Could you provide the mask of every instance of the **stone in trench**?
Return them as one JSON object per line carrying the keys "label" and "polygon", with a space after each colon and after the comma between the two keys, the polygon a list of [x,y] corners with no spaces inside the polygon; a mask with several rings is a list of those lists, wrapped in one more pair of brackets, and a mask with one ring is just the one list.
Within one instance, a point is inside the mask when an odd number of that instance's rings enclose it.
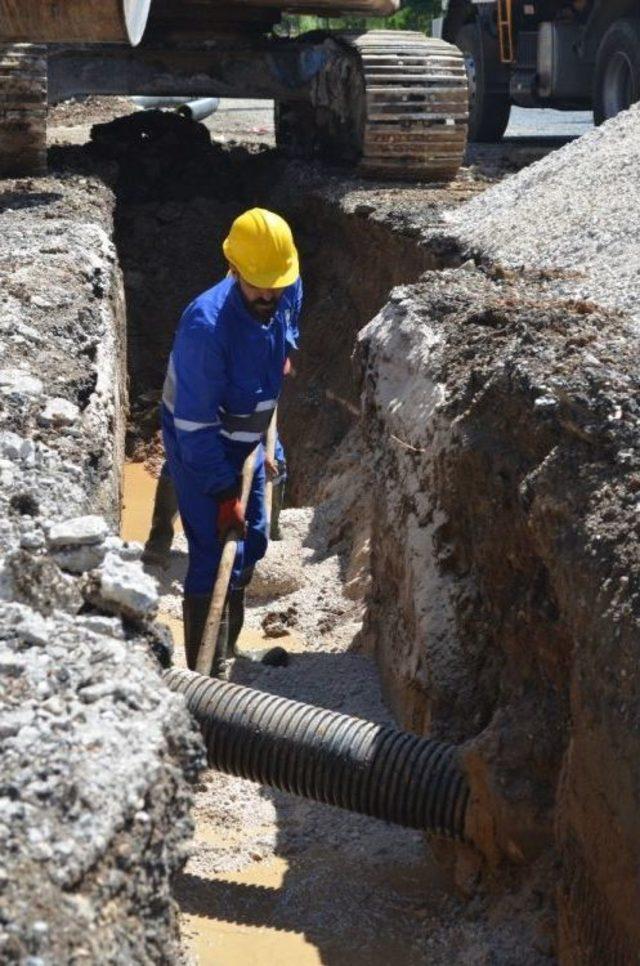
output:
{"label": "stone in trench", "polygon": [[109,617],[102,615],[85,615],[78,618],[76,623],[81,625],[94,633],[120,639],[124,638],[122,623],[119,617]]}
{"label": "stone in trench", "polygon": [[156,613],[158,605],[158,594],[156,581],[142,570],[137,563],[123,561],[116,553],[109,553],[99,570],[95,572],[98,579],[97,596],[96,602],[102,605],[105,609],[115,611],[136,619],[150,618]]}
{"label": "stone in trench", "polygon": [[81,574],[99,567],[106,555],[107,551],[105,543],[75,546],[67,546],[53,551],[52,556],[62,571],[77,574]]}
{"label": "stone in trench", "polygon": [[78,420],[80,413],[78,406],[68,400],[59,397],[55,397],[48,400],[40,416],[40,422],[46,426],[69,426],[74,424]]}
{"label": "stone in trench", "polygon": [[37,395],[43,392],[43,385],[40,379],[30,375],[22,370],[15,368],[0,370],[0,389],[5,392],[15,392],[22,393],[26,395]]}
{"label": "stone in trench", "polygon": [[108,533],[108,527],[104,519],[97,515],[87,515],[85,516],[72,518],[53,525],[50,529],[48,539],[51,548],[97,544],[102,543]]}
{"label": "stone in trench", "polygon": [[125,541],[114,535],[109,535],[104,542],[105,551],[117,553],[123,560],[134,561],[140,559],[143,551],[143,544],[133,541]]}
{"label": "stone in trench", "polygon": [[0,434],[0,452],[5,459],[14,460],[20,458],[22,445],[24,441],[22,437],[15,433],[10,431],[2,431]]}
{"label": "stone in trench", "polygon": [[252,600],[262,601],[277,598],[281,598],[301,589],[307,583],[300,559],[292,553],[292,545],[285,540],[280,542],[271,542],[266,557],[257,564],[249,589],[249,595]]}
{"label": "stone in trench", "polygon": [[291,606],[285,611],[271,611],[264,616],[261,625],[265,635],[270,638],[276,638],[286,636],[290,633],[289,628],[297,626],[298,620],[298,616],[296,606]]}
{"label": "stone in trench", "polygon": [[45,646],[49,643],[50,637],[50,625],[44,616],[34,611],[29,611],[24,617],[17,626],[17,631],[23,640],[36,645]]}

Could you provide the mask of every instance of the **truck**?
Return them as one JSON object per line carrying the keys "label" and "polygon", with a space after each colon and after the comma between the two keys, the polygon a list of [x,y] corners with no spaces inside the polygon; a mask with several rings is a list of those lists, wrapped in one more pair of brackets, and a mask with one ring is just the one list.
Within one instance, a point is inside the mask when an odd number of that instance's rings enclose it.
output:
{"label": "truck", "polygon": [[547,107],[563,110],[592,110],[595,123],[599,124],[625,110],[640,98],[640,0],[492,0],[445,0],[443,14],[435,24],[434,34],[456,45],[463,51],[470,84],[469,138],[474,141],[495,142],[502,137],[508,124],[511,107]]}
{"label": "truck", "polygon": [[396,10],[400,0],[0,0],[0,176],[35,174],[45,171],[47,104],[88,94],[194,98],[199,97],[264,98],[274,100],[276,143],[288,155],[354,164],[362,175],[423,181],[450,180],[456,176],[466,147],[468,108],[467,76],[462,53],[454,45],[418,32],[385,30],[346,33],[316,32],[290,38],[277,35],[283,14],[387,16]]}

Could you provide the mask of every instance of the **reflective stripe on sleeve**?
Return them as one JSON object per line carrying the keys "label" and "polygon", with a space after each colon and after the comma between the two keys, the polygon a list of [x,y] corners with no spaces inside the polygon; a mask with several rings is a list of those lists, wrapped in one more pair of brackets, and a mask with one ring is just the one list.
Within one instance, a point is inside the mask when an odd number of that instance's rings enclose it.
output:
{"label": "reflective stripe on sleeve", "polygon": [[174,425],[176,429],[188,432],[193,432],[201,429],[220,426],[220,421],[218,420],[211,422],[197,422],[178,418],[174,416]]}
{"label": "reflective stripe on sleeve", "polygon": [[173,353],[170,354],[167,372],[163,386],[162,401],[172,414],[175,408],[176,390],[176,372],[173,357]]}
{"label": "reflective stripe on sleeve", "polygon": [[224,429],[220,429],[220,435],[230,440],[238,442],[249,443],[259,442],[262,439],[263,433],[257,432],[235,431],[227,431]]}

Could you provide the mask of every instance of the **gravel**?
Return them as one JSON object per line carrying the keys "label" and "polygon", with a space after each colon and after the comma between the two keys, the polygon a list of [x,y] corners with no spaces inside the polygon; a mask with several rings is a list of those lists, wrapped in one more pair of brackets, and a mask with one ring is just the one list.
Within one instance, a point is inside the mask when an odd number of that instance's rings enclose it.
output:
{"label": "gravel", "polygon": [[[167,879],[184,858],[184,837],[189,828],[187,796],[176,797],[171,822],[165,825],[164,803],[173,786],[182,784],[182,768],[193,751],[185,741],[182,754],[166,755],[167,743],[190,728],[182,702],[166,691],[142,645],[114,638],[111,626],[79,629],[73,617],[59,612],[46,619],[19,604],[0,605],[0,738],[2,742],[2,792],[0,796],[0,851],[7,880],[0,890],[0,961],[21,961],[38,954],[43,964],[69,962],[84,948],[87,961],[115,963],[138,961],[144,950],[155,958],[164,956],[172,905]],[[153,919],[160,927],[149,943],[144,937],[144,917],[134,926],[137,904],[142,896],[156,906]],[[150,854],[145,843],[162,829],[159,845]]]}
{"label": "gravel", "polygon": [[640,269],[640,183],[637,176],[640,159],[640,105],[607,123],[498,184],[445,216],[448,227],[457,233],[463,245],[478,255],[507,266],[558,270],[567,276],[556,280],[557,294],[595,301],[608,308],[628,310],[636,320],[640,319],[638,276]]}
{"label": "gravel", "polygon": [[0,961],[45,966],[72,962],[131,963],[176,961],[179,951],[170,880],[185,859],[185,844],[191,832],[189,780],[194,781],[201,747],[183,706],[161,683],[152,649],[166,660],[166,645],[151,621],[157,602],[156,586],[135,561],[141,551],[110,533],[119,515],[119,464],[123,456],[125,407],[124,296],[111,236],[113,197],[100,182],[74,176],[4,183],[0,211],[0,615]]}

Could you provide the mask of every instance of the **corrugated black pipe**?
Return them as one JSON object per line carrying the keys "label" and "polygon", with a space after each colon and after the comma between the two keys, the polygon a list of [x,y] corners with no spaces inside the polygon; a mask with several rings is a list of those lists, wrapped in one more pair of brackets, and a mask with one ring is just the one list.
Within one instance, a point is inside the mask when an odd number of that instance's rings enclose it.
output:
{"label": "corrugated black pipe", "polygon": [[215,769],[307,798],[410,827],[464,840],[469,787],[457,761],[457,747],[278,696],[181,670],[165,671],[165,679],[171,690],[184,694],[189,710],[200,725],[206,745],[209,765]]}

